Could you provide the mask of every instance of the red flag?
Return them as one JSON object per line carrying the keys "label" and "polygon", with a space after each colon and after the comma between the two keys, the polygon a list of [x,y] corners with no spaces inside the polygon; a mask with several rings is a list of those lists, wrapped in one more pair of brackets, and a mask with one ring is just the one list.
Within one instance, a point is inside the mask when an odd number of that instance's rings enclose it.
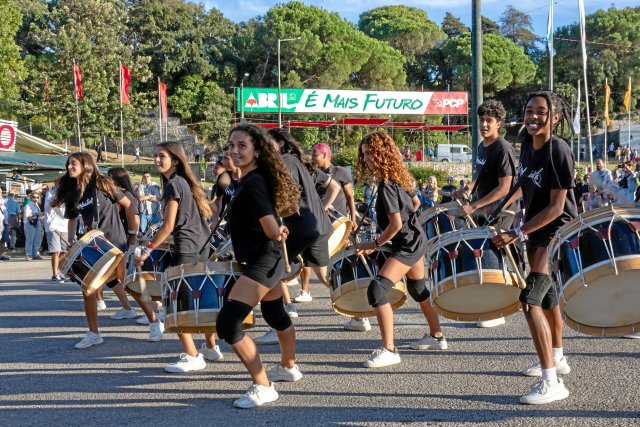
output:
{"label": "red flag", "polygon": [[82,76],[80,69],[78,65],[74,63],[73,68],[74,66],[74,78],[75,96],[76,101],[79,101],[83,99]]}
{"label": "red flag", "polygon": [[159,81],[158,82],[159,86],[160,106],[161,110],[162,122],[165,123],[167,122],[167,113],[166,92],[167,88],[166,85]]}
{"label": "red flag", "polygon": [[128,90],[129,92],[129,87],[131,79],[130,75],[130,71],[125,65],[121,64],[121,104],[130,104]]}

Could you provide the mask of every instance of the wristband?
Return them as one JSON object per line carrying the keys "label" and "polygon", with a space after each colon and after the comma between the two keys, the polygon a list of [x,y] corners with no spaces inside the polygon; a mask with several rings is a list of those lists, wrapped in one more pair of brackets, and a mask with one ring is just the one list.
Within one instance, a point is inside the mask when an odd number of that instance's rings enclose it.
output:
{"label": "wristband", "polygon": [[141,246],[141,249],[142,253],[143,253],[148,256],[150,255],[151,251],[148,247],[143,246],[142,248]]}
{"label": "wristband", "polygon": [[374,241],[374,243],[377,249],[378,248],[382,246],[382,244],[379,244],[377,240],[377,237]]}
{"label": "wristband", "polygon": [[156,249],[156,245],[151,242],[150,243],[149,241],[148,246],[151,250],[155,250]]}
{"label": "wristband", "polygon": [[128,230],[128,234],[131,235],[137,235],[138,233],[138,231],[136,230]]}
{"label": "wristband", "polygon": [[527,237],[525,233],[523,231],[521,227],[516,227],[514,230],[515,233],[521,242],[523,242],[527,241]]}

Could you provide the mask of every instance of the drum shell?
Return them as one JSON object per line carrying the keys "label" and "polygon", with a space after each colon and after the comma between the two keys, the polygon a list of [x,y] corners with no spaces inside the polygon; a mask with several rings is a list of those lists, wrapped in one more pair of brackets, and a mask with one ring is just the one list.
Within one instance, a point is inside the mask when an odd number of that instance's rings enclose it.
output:
{"label": "drum shell", "polygon": [[76,241],[62,259],[61,268],[61,273],[66,274],[85,291],[87,295],[93,294],[105,284],[116,279],[116,270],[124,255],[121,250],[116,247],[105,238],[103,233],[99,230],[92,230],[84,234],[77,242]]}
{"label": "drum shell", "polygon": [[342,250],[346,245],[349,239],[349,237],[354,226],[352,221],[335,209],[329,208],[327,212],[329,216],[332,226],[332,232],[329,238],[328,244],[329,248],[329,257],[332,257]]}
{"label": "drum shell", "polygon": [[[203,263],[183,265],[171,267],[165,270],[163,281],[163,303],[165,311],[165,329],[171,332],[182,333],[216,333],[215,325],[220,311],[238,277],[240,276],[242,271],[240,265],[234,262],[214,262],[208,261]],[[254,321],[253,311],[243,320],[243,329],[252,328]]]}
{"label": "drum shell", "polygon": [[[373,278],[366,269],[360,257],[351,249],[342,253],[340,257],[334,257],[331,262],[331,268],[329,279],[333,309],[339,314],[347,316],[368,317],[376,315],[373,308],[368,302],[367,295],[368,285]],[[386,247],[380,249],[365,257],[368,261],[371,273],[375,276],[383,266],[390,252]],[[406,284],[404,280],[395,284],[388,294],[389,301],[393,309],[400,307],[406,302]]]}
{"label": "drum shell", "polygon": [[458,211],[459,205],[454,202],[439,205],[435,207],[425,210],[419,217],[419,222],[423,228],[429,241],[445,233],[462,229],[468,227],[465,219],[458,217]]}
{"label": "drum shell", "polygon": [[163,273],[172,263],[173,256],[171,250],[167,247],[160,247],[151,251],[150,255],[145,261],[142,267],[140,268],[141,272],[138,272],[134,264],[134,255],[132,251],[128,253],[127,273],[125,277],[125,290],[130,294],[138,297],[142,297],[142,289],[139,276],[142,274],[148,294],[153,301],[162,301],[162,285]]}
{"label": "drum shell", "polygon": [[[518,311],[520,307],[519,296],[521,291],[517,286],[516,266],[511,265],[507,257],[502,255],[490,240],[497,233],[489,228],[460,230],[442,235],[429,242],[427,262],[431,279],[431,298],[432,304],[438,313],[453,320],[468,321],[490,320],[510,315]],[[519,260],[521,251],[518,250],[514,258]],[[515,250],[512,245],[509,250]]]}
{"label": "drum shell", "polygon": [[637,278],[640,267],[640,209],[629,206],[608,206],[584,213],[558,230],[549,247],[549,264],[560,293],[560,308],[567,325],[576,331],[595,336],[622,336],[640,330],[640,282]]}

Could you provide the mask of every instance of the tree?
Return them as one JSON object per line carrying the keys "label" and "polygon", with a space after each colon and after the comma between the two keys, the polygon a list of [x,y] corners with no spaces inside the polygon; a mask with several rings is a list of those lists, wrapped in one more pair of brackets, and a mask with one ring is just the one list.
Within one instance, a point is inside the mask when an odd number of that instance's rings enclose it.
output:
{"label": "tree", "polygon": [[16,118],[16,109],[20,94],[20,83],[26,75],[26,71],[20,53],[20,49],[14,39],[20,27],[22,17],[20,12],[14,4],[13,0],[0,0],[0,14],[3,18],[0,22],[0,117],[5,118]]}
{"label": "tree", "polygon": [[500,28],[498,24],[490,19],[484,16],[481,17],[481,21],[482,33],[485,34],[499,34],[500,32]]}
{"label": "tree", "polygon": [[461,22],[459,18],[453,16],[451,13],[447,12],[443,20],[441,28],[444,33],[450,38],[454,38],[470,32],[470,29]]}
{"label": "tree", "polygon": [[530,16],[518,10],[511,5],[508,5],[500,17],[500,29],[501,34],[524,48],[526,53],[531,56],[535,55],[539,55],[539,50],[535,44],[541,40],[534,34]]}
{"label": "tree", "polygon": [[278,38],[301,38],[282,45],[281,56],[282,81],[284,86],[295,85],[302,85],[306,87],[343,88],[373,84],[389,89],[405,87],[406,77],[403,69],[404,59],[400,53],[383,42],[368,37],[357,29],[354,25],[332,13],[318,7],[305,5],[301,2],[295,1],[273,7],[263,16],[244,25],[247,34],[252,33],[253,37],[252,41],[241,40],[248,49],[244,53],[244,68],[253,70],[251,81],[261,86],[275,86],[277,82],[277,56],[276,47]]}

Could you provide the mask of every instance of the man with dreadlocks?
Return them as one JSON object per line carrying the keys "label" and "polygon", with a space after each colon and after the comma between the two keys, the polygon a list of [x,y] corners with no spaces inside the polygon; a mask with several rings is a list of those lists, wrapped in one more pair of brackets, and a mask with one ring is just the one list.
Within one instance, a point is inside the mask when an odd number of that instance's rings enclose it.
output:
{"label": "man with dreadlocks", "polygon": [[525,216],[523,225],[493,238],[494,244],[500,248],[519,239],[525,243],[531,271],[526,280],[526,288],[521,291],[520,299],[540,362],[522,371],[524,375],[541,377],[531,388],[530,392],[519,399],[522,404],[545,404],[566,398],[570,394],[556,374],[566,374],[571,371],[562,349],[562,322],[557,291],[551,282],[547,256],[547,248],[556,230],[577,216],[577,207],[573,191],[574,157],[566,141],[560,138],[565,128],[572,130],[568,106],[560,96],[551,92],[541,92],[530,95],[525,105],[524,120],[526,131],[521,152],[518,173],[520,186],[510,201],[523,197]]}

